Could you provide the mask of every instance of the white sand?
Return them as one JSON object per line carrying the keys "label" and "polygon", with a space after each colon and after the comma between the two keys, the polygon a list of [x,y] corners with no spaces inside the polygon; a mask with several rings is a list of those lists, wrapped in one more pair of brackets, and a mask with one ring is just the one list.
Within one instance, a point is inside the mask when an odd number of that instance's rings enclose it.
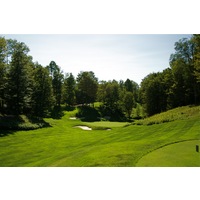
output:
{"label": "white sand", "polygon": [[92,130],[92,128],[85,126],[75,126],[84,130]]}
{"label": "white sand", "polygon": [[70,117],[69,119],[74,120],[78,119],[75,117]]}

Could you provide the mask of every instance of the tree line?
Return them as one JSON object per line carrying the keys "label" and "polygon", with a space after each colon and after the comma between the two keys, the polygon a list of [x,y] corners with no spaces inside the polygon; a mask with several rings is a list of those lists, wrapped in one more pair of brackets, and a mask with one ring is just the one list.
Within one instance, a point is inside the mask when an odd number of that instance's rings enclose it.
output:
{"label": "tree line", "polygon": [[61,103],[69,106],[94,104],[95,101],[101,102],[101,113],[105,116],[117,116],[130,118],[134,107],[137,111],[137,116],[141,115],[138,107],[141,103],[147,116],[148,116],[176,107],[191,104],[200,104],[200,35],[194,35],[189,39],[181,39],[175,43],[175,53],[170,56],[170,67],[158,73],[151,73],[142,80],[140,86],[132,80],[128,79],[125,81],[118,81],[114,80],[110,81],[99,81],[94,72],[90,71],[80,72],[75,79],[72,73],[64,74],[60,67],[56,63],[55,61],[51,61],[48,66],[42,66],[37,62],[33,63],[33,58],[29,54],[29,48],[25,43],[10,39],[6,40],[4,37],[0,37],[0,113],[19,115],[24,114],[42,117],[50,116],[54,110],[61,107]]}
{"label": "tree line", "polygon": [[[134,104],[138,97],[138,91],[139,87],[137,83],[128,79],[124,82],[110,81],[99,81],[94,72],[90,71],[80,72],[75,79],[72,73],[64,74],[60,67],[56,63],[55,61],[51,61],[49,65],[44,67],[37,62],[34,63],[32,57],[28,54],[30,50],[25,43],[10,39],[7,40],[1,36],[0,41],[0,113],[12,114],[16,115],[23,114],[32,115],[42,117],[50,116],[54,109],[59,108],[63,103],[69,106],[80,105],[85,105],[92,104],[96,101],[101,101],[114,112],[115,109],[123,109],[128,112],[129,117]],[[122,102],[129,102],[127,104]],[[124,108],[121,107],[125,104]]]}
{"label": "tree line", "polygon": [[200,103],[200,35],[193,35],[190,39],[184,38],[175,43],[175,53],[171,54],[169,61],[170,67],[162,71],[163,72],[152,73],[148,75],[142,80],[140,88],[140,97],[148,116],[165,111],[176,107],[188,105],[194,105]]}

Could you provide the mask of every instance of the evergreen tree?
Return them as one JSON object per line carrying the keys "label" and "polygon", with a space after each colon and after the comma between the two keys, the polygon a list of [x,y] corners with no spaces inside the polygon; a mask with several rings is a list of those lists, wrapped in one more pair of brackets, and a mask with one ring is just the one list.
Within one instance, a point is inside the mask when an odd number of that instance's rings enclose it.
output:
{"label": "evergreen tree", "polygon": [[46,117],[51,110],[54,102],[53,94],[52,83],[49,73],[48,69],[41,66],[42,65],[36,64],[34,71],[34,83],[33,102],[33,111],[34,115],[42,117]]}
{"label": "evergreen tree", "polygon": [[70,106],[74,105],[76,100],[75,97],[76,99],[75,94],[75,88],[76,84],[74,76],[73,76],[71,72],[69,75],[67,75],[64,81],[64,102],[68,104]]}
{"label": "evergreen tree", "polygon": [[1,111],[2,113],[5,102],[5,97],[6,81],[6,42],[5,38],[1,37],[0,38],[0,113]]}
{"label": "evergreen tree", "polygon": [[33,81],[32,73],[33,69],[32,64],[32,58],[26,54],[30,51],[29,50],[28,47],[23,43],[17,43],[13,52],[11,60],[10,67],[8,75],[8,87],[6,92],[7,92],[6,96],[9,110],[14,113],[17,114],[25,113],[29,113],[31,108],[32,103]]}
{"label": "evergreen tree", "polygon": [[62,91],[64,76],[58,65],[53,61],[51,61],[49,65],[48,67],[47,65],[47,69],[48,69],[50,74],[52,78],[53,93],[55,100],[55,106],[56,106],[60,107],[62,98]]}

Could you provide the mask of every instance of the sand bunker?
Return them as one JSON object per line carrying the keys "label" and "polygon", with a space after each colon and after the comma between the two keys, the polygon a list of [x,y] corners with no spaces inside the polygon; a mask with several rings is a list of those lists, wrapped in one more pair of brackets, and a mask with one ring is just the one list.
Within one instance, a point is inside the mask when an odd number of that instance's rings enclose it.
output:
{"label": "sand bunker", "polygon": [[74,120],[78,119],[75,117],[70,117],[69,119]]}
{"label": "sand bunker", "polygon": [[92,130],[92,128],[85,126],[76,126],[77,128],[81,128],[83,130]]}

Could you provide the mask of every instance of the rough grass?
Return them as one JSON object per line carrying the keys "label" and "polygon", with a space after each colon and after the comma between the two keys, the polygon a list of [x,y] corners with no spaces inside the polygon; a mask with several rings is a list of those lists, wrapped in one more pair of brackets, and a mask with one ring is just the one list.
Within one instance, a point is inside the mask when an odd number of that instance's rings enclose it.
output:
{"label": "rough grass", "polygon": [[164,123],[173,121],[178,120],[188,119],[196,117],[200,117],[200,106],[185,106],[183,107],[179,107],[162,113],[154,115],[148,118],[141,120],[136,121],[135,124],[140,125],[148,125]]}
{"label": "rough grass", "polygon": [[[123,126],[127,124],[112,122],[100,122],[88,123],[78,120],[70,120],[69,118],[75,116],[75,111],[70,112],[65,112],[63,117],[60,119],[45,119],[46,123],[48,123],[53,127],[48,127],[40,129],[27,131],[20,131],[14,132],[10,131],[8,135],[0,138],[0,166],[81,166],[114,166],[135,166],[141,158],[154,150],[171,143],[189,140],[199,139],[200,133],[199,134],[200,121],[196,114],[190,117],[185,118],[166,123],[155,124],[151,126],[139,125],[141,126],[135,125]],[[77,125],[84,125],[111,128],[111,131],[103,130],[96,130],[86,131],[79,129],[73,127]]]}

